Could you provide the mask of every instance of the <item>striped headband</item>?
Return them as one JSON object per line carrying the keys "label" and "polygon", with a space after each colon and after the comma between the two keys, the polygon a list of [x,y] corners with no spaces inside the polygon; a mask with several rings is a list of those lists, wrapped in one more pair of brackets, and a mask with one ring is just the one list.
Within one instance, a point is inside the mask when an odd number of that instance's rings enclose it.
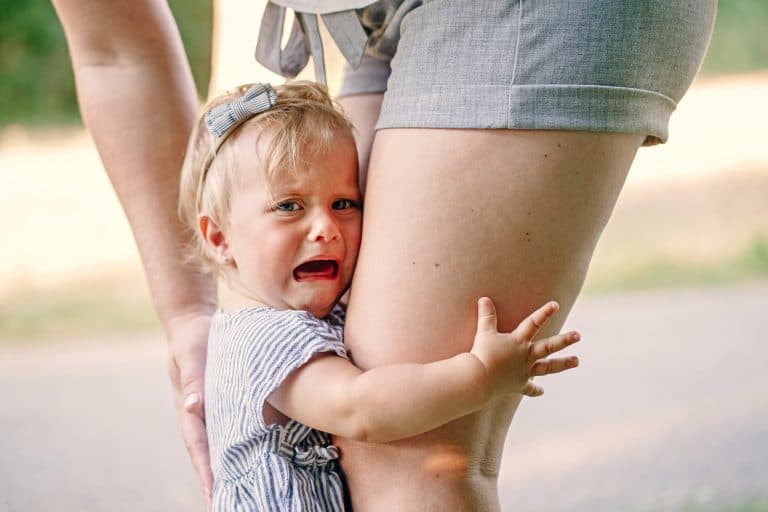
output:
{"label": "striped headband", "polygon": [[210,133],[217,137],[214,148],[204,163],[200,176],[197,191],[197,198],[196,203],[199,211],[201,203],[203,185],[212,161],[222,145],[237,127],[259,114],[273,107],[277,102],[277,92],[267,83],[257,83],[247,90],[243,96],[230,102],[221,104],[211,108],[205,114],[204,118],[206,127]]}

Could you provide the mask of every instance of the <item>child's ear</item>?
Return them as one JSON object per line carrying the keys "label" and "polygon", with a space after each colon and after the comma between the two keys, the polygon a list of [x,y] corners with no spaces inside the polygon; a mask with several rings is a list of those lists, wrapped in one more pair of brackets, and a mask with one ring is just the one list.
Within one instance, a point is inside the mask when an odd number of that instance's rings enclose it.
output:
{"label": "child's ear", "polygon": [[215,260],[219,265],[228,265],[232,260],[226,237],[223,231],[216,221],[205,213],[198,214],[198,227],[199,231]]}

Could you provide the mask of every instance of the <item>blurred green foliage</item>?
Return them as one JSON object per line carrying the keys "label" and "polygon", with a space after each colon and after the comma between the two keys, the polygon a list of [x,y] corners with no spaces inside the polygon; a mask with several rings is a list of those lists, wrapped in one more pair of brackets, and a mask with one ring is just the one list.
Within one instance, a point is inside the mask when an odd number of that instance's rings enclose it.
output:
{"label": "blurred green foliage", "polygon": [[[78,118],[73,79],[63,32],[49,0],[0,0],[0,78],[0,128],[13,123],[29,125],[76,122]],[[768,0],[720,0],[717,19],[711,47],[702,69],[705,74],[735,73],[768,68]],[[200,96],[204,98],[210,74],[210,44],[212,5],[211,0],[169,0],[184,40]]]}
{"label": "blurred green foliage", "polygon": [[717,18],[710,48],[702,67],[702,73],[709,74],[720,74],[744,72],[768,68],[768,0],[720,0],[718,4]]}
{"label": "blurred green foliage", "polygon": [[749,244],[736,253],[718,260],[700,263],[688,261],[684,258],[650,257],[634,262],[600,275],[590,274],[585,284],[585,292],[592,294],[598,294],[617,291],[688,286],[714,285],[765,279],[768,275],[768,234],[756,234]]}
{"label": "blurred green foliage", "polygon": [[[30,125],[72,123],[79,119],[74,82],[64,33],[50,0],[0,0],[0,89],[0,128],[15,123]],[[212,2],[208,0],[169,0],[169,4],[174,13],[189,56],[199,95],[205,97],[210,74],[210,48],[212,17]]]}

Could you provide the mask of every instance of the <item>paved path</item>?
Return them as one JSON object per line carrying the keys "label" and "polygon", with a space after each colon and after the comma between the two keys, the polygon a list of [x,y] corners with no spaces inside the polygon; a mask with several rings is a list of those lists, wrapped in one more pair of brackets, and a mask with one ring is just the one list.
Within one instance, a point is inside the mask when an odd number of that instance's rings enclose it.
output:
{"label": "paved path", "polygon": [[[581,299],[568,324],[583,331],[584,342],[577,348],[583,365],[576,373],[544,379],[545,397],[524,402],[513,424],[504,456],[500,487],[504,510],[545,511],[706,510],[768,494],[768,338],[763,324],[768,313],[768,284],[697,290],[640,293]],[[177,432],[163,366],[163,347],[159,333],[146,336],[0,347],[0,510],[9,512],[51,510],[70,512],[111,511],[202,511],[193,477]]]}

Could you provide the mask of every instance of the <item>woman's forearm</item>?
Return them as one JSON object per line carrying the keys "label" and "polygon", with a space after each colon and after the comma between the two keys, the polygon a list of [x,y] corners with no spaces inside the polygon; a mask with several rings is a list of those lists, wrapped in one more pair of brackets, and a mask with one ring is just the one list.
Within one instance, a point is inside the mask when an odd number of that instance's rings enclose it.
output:
{"label": "woman's forearm", "polygon": [[215,306],[215,282],[182,264],[183,231],[176,214],[179,173],[189,133],[198,111],[198,103],[191,74],[175,23],[165,2],[146,0],[103,3],[97,0],[53,0],[66,33],[76,79],[79,102],[84,122],[91,132],[106,170],[129,221],[136,240],[158,314],[165,328],[170,329],[174,319],[189,315],[210,312]]}

